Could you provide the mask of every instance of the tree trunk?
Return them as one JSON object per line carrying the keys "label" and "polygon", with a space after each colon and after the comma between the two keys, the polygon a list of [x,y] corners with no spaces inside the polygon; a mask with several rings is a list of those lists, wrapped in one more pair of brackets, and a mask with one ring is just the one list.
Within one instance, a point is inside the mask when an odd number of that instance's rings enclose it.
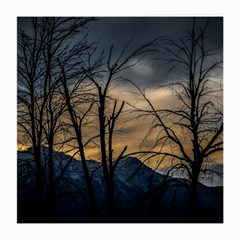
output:
{"label": "tree trunk", "polygon": [[37,214],[36,218],[37,222],[44,222],[45,217],[44,214],[44,203],[43,190],[44,186],[43,181],[43,172],[41,162],[41,152],[40,147],[35,145],[34,150],[34,155],[36,166],[36,208]]}
{"label": "tree trunk", "polygon": [[48,160],[48,217],[50,222],[54,221],[55,211],[55,194],[54,177],[53,160],[53,138],[51,135],[49,139]]}
{"label": "tree trunk", "polygon": [[97,222],[98,220],[98,214],[95,199],[93,187],[92,180],[90,176],[89,177],[89,173],[86,161],[82,144],[80,143],[79,149],[81,157],[81,160],[83,168],[85,179],[88,191],[88,195],[90,203],[91,218],[92,222]]}
{"label": "tree trunk", "polygon": [[88,191],[88,195],[90,203],[91,212],[91,216],[92,222],[97,222],[98,216],[97,208],[95,200],[94,192],[93,187],[92,180],[89,174],[89,172],[86,161],[83,143],[82,140],[81,125],[79,129],[79,127],[74,115],[74,110],[70,101],[70,97],[68,88],[66,82],[66,77],[62,67],[61,66],[63,73],[64,79],[62,83],[63,83],[64,91],[69,114],[72,122],[77,139],[78,145],[78,147],[80,154],[82,164],[86,183]]}
{"label": "tree trunk", "polygon": [[101,153],[102,165],[103,175],[104,177],[107,194],[107,209],[108,221],[110,222],[114,222],[114,187],[113,176],[111,176],[110,171],[110,165],[108,169],[107,158],[106,148],[105,135],[106,134],[105,127],[105,116],[104,112],[105,106],[105,96],[100,93],[99,94],[99,99],[100,105],[98,111],[99,111],[99,115],[100,135]]}
{"label": "tree trunk", "polygon": [[114,187],[114,183],[113,178],[112,180],[109,176],[107,186],[107,205],[108,217],[108,221],[111,222],[115,222],[115,208],[114,204],[115,194]]}
{"label": "tree trunk", "polygon": [[191,219],[193,222],[197,221],[198,217],[198,185],[199,169],[198,171],[197,167],[193,167],[192,174],[192,178],[190,190],[190,213]]}

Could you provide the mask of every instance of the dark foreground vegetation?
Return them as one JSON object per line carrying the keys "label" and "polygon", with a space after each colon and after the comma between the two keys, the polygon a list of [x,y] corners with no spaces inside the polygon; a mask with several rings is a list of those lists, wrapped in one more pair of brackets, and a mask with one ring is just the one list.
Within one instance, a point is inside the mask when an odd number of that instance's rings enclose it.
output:
{"label": "dark foreground vegetation", "polygon": [[[108,210],[106,203],[106,191],[104,187],[104,181],[101,168],[98,162],[91,160],[87,161],[93,181],[94,193],[96,200],[96,210],[95,219],[92,218],[90,208],[88,196],[81,162],[68,156],[63,153],[54,152],[54,177],[55,190],[53,200],[49,206],[49,195],[48,186],[46,183],[44,200],[40,216],[39,217],[37,201],[35,197],[35,173],[34,164],[32,156],[33,151],[30,149],[26,152],[18,152],[18,223],[89,223],[93,222],[104,223],[191,223],[195,222],[200,223],[219,223],[223,222],[223,187],[207,187],[200,183],[198,185],[198,200],[196,212],[192,213],[189,198],[189,191],[190,183],[188,180],[176,179],[162,175],[154,171],[145,165],[136,158],[131,157],[122,159],[116,169],[115,184],[115,189],[114,214],[109,219]],[[48,154],[48,148],[42,148],[42,152],[43,156]],[[48,166],[45,158],[43,166]]]}

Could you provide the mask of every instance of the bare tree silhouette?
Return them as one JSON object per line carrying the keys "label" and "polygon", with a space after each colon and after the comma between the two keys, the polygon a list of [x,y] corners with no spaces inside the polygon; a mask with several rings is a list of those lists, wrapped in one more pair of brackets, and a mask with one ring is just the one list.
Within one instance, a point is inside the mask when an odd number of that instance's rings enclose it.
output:
{"label": "bare tree silhouette", "polygon": [[[221,57],[216,56],[218,48],[209,48],[207,42],[207,29],[211,21],[207,20],[204,26],[197,28],[196,23],[194,18],[192,29],[187,32],[187,37],[176,41],[169,38],[164,39],[161,43],[161,48],[162,52],[157,60],[170,67],[168,73],[174,73],[175,77],[180,72],[183,79],[167,85],[174,93],[175,99],[177,105],[171,109],[159,109],[150,101],[146,91],[140,89],[137,85],[133,83],[141,96],[148,105],[147,109],[134,108],[141,113],[141,117],[148,117],[152,124],[146,138],[155,134],[156,140],[149,152],[151,158],[156,156],[160,157],[160,164],[167,163],[167,175],[174,172],[180,175],[181,173],[190,180],[191,184],[189,188],[190,192],[190,203],[192,210],[192,217],[194,218],[197,207],[197,187],[201,170],[206,170],[209,163],[211,163],[213,154],[223,150],[223,124],[222,101],[218,98],[222,99],[222,89],[218,79],[216,80],[217,71],[221,71],[222,61]],[[166,57],[163,56],[165,51]]]}
{"label": "bare tree silhouette", "polygon": [[[92,139],[96,138],[96,136],[90,137],[85,143],[84,139],[87,137],[83,133],[83,128],[86,123],[85,120],[86,119],[93,106],[94,102],[89,84],[84,84],[83,81],[86,78],[83,74],[82,69],[77,75],[78,79],[71,85],[69,83],[73,78],[73,74],[75,75],[76,73],[69,72],[68,69],[73,67],[67,63],[69,62],[58,62],[61,69],[62,95],[63,94],[67,108],[67,110],[71,120],[71,124],[66,125],[71,129],[72,127],[74,134],[70,133],[70,139],[72,139],[72,134],[77,143],[77,147],[80,157],[82,164],[86,182],[90,204],[90,209],[93,222],[97,221],[98,216],[97,211],[92,180],[92,177],[88,168],[85,150],[86,146],[90,143]],[[80,70],[84,63],[81,64],[78,62],[73,64],[80,65]],[[83,95],[87,96],[84,99]],[[85,52],[80,51],[81,54]],[[83,90],[84,86],[86,88]],[[87,125],[89,126],[89,121]]]}
{"label": "bare tree silhouette", "polygon": [[19,134],[24,136],[17,139],[20,141],[25,138],[25,144],[32,146],[34,150],[34,157],[36,165],[36,199],[38,203],[39,219],[41,222],[43,217],[44,200],[43,196],[44,186],[43,177],[44,173],[41,161],[41,145],[44,144],[46,139],[49,147],[48,166],[49,177],[48,181],[50,190],[49,201],[52,202],[53,176],[53,160],[52,153],[54,141],[54,137],[59,127],[58,120],[64,110],[64,105],[59,105],[60,98],[57,100],[55,96],[60,84],[59,79],[56,78],[59,69],[57,60],[60,58],[64,59],[64,54],[71,49],[72,45],[69,43],[69,39],[72,39],[86,27],[93,18],[61,18],[48,17],[44,18],[32,18],[31,23],[31,28],[28,30],[19,30],[18,35],[18,122]]}
{"label": "bare tree silhouette", "polygon": [[[114,137],[116,133],[116,123],[124,108],[124,102],[118,103],[119,101],[109,96],[110,87],[113,81],[118,78],[120,73],[136,65],[148,52],[153,51],[152,47],[156,39],[129,52],[128,48],[131,43],[132,39],[125,43],[118,57],[113,56],[113,45],[105,57],[102,52],[97,58],[96,52],[98,43],[87,43],[87,35],[79,34],[95,18],[49,18],[32,18],[31,29],[27,31],[19,30],[18,43],[18,114],[19,142],[29,146],[33,146],[34,158],[36,165],[36,198],[38,203],[39,221],[44,221],[44,213],[46,194],[47,200],[49,219],[54,218],[54,193],[59,177],[54,176],[54,158],[53,153],[56,146],[63,144],[70,146],[71,141],[78,143],[75,149],[80,155],[86,182],[91,209],[92,220],[97,222],[97,211],[91,174],[87,165],[86,150],[91,144],[100,145],[102,169],[106,187],[108,214],[110,220],[114,219],[114,170],[127,149],[126,145],[118,154],[113,148]],[[97,133],[88,137],[83,129],[90,126],[92,114],[97,116],[98,120]],[[41,145],[48,146],[47,182],[45,182],[45,170],[41,158]],[[57,135],[64,131],[68,132],[68,138],[60,140]],[[107,101],[112,105],[110,113],[106,111]],[[45,193],[46,185],[49,190]],[[69,115],[71,123],[67,121]]]}
{"label": "bare tree silhouette", "polygon": [[[109,222],[114,221],[114,201],[115,196],[114,183],[114,172],[117,165],[122,158],[128,155],[124,155],[127,149],[127,144],[122,150],[118,152],[114,149],[114,138],[118,131],[118,127],[117,122],[124,108],[125,102],[117,100],[110,96],[111,86],[114,81],[121,78],[121,73],[134,66],[142,60],[146,54],[154,50],[154,45],[158,39],[155,39],[131,51],[128,48],[131,43],[132,39],[126,42],[118,56],[113,57],[114,46],[112,44],[106,57],[100,57],[102,60],[102,65],[97,69],[89,65],[84,71],[88,79],[92,82],[95,87],[96,97],[95,101],[98,107],[97,113],[99,126],[98,133],[99,131],[99,137],[102,168],[107,194],[107,207]],[[111,110],[106,108],[112,105]],[[88,61],[91,63],[91,60]]]}

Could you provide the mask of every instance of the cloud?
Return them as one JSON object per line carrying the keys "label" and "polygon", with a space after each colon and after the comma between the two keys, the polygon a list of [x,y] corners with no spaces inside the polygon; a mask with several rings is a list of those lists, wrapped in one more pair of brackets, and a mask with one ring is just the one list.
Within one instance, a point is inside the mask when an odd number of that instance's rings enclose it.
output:
{"label": "cloud", "polygon": [[24,92],[28,92],[28,89],[27,88],[23,86],[18,83],[17,86],[17,90],[24,91]]}

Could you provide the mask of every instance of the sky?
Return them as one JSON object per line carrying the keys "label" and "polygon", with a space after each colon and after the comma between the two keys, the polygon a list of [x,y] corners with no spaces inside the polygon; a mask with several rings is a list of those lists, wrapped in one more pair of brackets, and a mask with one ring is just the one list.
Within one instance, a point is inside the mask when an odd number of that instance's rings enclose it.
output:
{"label": "sky", "polygon": [[[90,42],[99,39],[99,49],[108,53],[111,45],[114,45],[113,53],[117,55],[121,50],[123,46],[128,40],[132,38],[129,48],[130,51],[144,43],[149,42],[158,37],[163,37],[167,36],[173,40],[178,40],[186,35],[186,30],[192,27],[193,17],[104,17],[100,17],[90,25],[88,39]],[[158,89],[159,85],[163,85],[176,79],[179,73],[175,73],[166,75],[168,68],[165,66],[158,67],[155,62],[143,61],[140,63],[128,70],[124,74],[142,88],[145,88],[147,93],[153,104],[159,108],[164,108],[176,105],[177,100],[169,89],[164,88]],[[133,122],[124,124],[124,129],[127,135],[117,138],[115,147],[120,150],[125,142],[128,141],[128,151],[131,152],[135,151],[147,133],[149,126],[149,121],[136,121],[132,115]],[[211,48],[220,47],[217,52],[217,57],[222,57],[223,51],[223,17],[210,18],[212,22],[209,26],[207,33],[209,37],[206,41],[207,47]],[[136,103],[136,95],[132,94],[128,91],[130,85],[123,83],[119,83],[111,92],[112,96],[122,100],[127,100]],[[18,29],[29,30],[29,18],[18,18]],[[94,159],[100,154],[98,150],[92,150],[87,153],[87,157]],[[207,19],[206,17],[196,17],[196,26],[198,27],[205,23]],[[222,163],[222,154],[220,153],[214,157],[218,162]],[[120,124],[124,122],[129,116],[123,115],[122,119]],[[155,56],[154,52],[147,60]],[[220,72],[220,78],[222,81],[222,72]],[[219,100],[222,101],[222,95]]]}
{"label": "sky", "polygon": [[[127,41],[133,36],[132,44],[131,47],[133,48],[139,45],[150,41],[158,37],[167,36],[173,40],[177,40],[181,37],[185,37],[187,29],[191,28],[193,20],[193,17],[107,17],[103,18],[98,18],[98,21],[94,22],[90,28],[90,33],[89,35],[90,39],[97,39],[101,36],[100,44],[101,48],[107,51],[112,44],[116,49],[120,49],[126,41]],[[167,79],[165,75],[165,68],[160,68],[162,69],[156,72],[156,66],[142,64],[142,65],[138,67],[137,71],[132,71],[131,74],[132,78],[137,79],[138,83],[144,87],[156,86],[164,83]],[[208,47],[222,47],[223,43],[223,18],[218,17],[216,18],[211,18],[212,23],[209,26],[207,34],[209,38],[207,42]],[[196,27],[206,23],[207,17],[198,17],[196,20]],[[222,54],[222,50],[220,50],[218,54]]]}
{"label": "sky", "polygon": [[[114,54],[117,54],[122,49],[123,45],[133,37],[132,43],[129,47],[130,50],[135,48],[141,44],[149,42],[158,37],[168,36],[173,40],[178,40],[186,35],[186,30],[192,27],[193,17],[96,17],[97,20],[92,23],[89,28],[89,35],[88,40],[93,42],[99,39],[99,49],[104,50],[107,54],[112,44],[114,47]],[[153,64],[146,64],[143,62],[135,68],[130,69],[127,73],[135,82],[143,87],[155,87],[165,83],[176,77],[171,75],[166,77],[166,67],[162,67],[160,69]],[[209,37],[206,42],[208,47],[213,48],[223,46],[223,17],[211,17],[211,23],[208,28],[207,34]],[[18,28],[29,30],[30,24],[30,18],[20,17],[18,19]],[[197,27],[205,24],[207,17],[196,17],[196,24]],[[218,53],[222,57],[223,48],[218,51]]]}
{"label": "sky", "polygon": [[[107,51],[112,44],[116,50],[120,49],[127,40],[133,36],[132,44],[131,47],[134,48],[143,43],[148,42],[157,37],[162,36],[167,36],[177,41],[186,35],[186,30],[192,27],[193,17],[187,17],[123,17],[109,17],[105,18],[99,18],[90,28],[89,38],[96,39],[101,35],[100,44],[101,48]],[[158,89],[158,85],[163,85],[170,81],[175,80],[177,76],[170,74],[166,75],[167,67],[162,66],[159,70],[154,63],[148,63],[144,62],[132,68],[127,72],[127,76],[140,86],[147,89],[146,92],[153,103],[160,108],[176,105],[177,100],[169,89]],[[206,41],[206,47],[213,48],[220,47],[217,51],[217,56],[222,57],[223,45],[223,18],[219,17],[215,18],[211,18],[211,23],[207,31],[208,38]],[[130,136],[134,136],[129,143],[130,147],[134,148],[134,146],[139,144],[138,140],[144,138],[149,123],[143,121],[139,123],[137,121],[135,128],[129,127],[131,132]],[[129,86],[120,85],[115,91],[119,90],[120,94],[114,93],[112,94],[122,99],[127,98],[133,100],[134,96],[128,93],[126,90]],[[207,17],[197,18],[196,20],[196,26],[197,28],[206,23]],[[222,163],[222,152],[214,158]],[[222,73],[220,70],[220,79],[222,82]],[[222,96],[220,96],[220,101],[222,101]]]}
{"label": "sky", "polygon": [[[188,28],[192,26],[193,17],[101,17],[96,19],[99,21],[94,22],[91,27],[91,33],[93,38],[97,38],[98,36],[102,36],[103,42],[103,46],[107,48],[111,44],[120,46],[124,42],[131,37],[134,33],[134,44],[143,42],[148,41],[156,37],[163,36],[168,36],[173,39],[177,39],[183,36]],[[208,31],[211,35],[207,43],[212,46],[221,45],[223,40],[223,18],[219,17],[211,18],[212,23],[209,27]],[[196,24],[200,25],[204,24],[208,17],[196,17]]]}

